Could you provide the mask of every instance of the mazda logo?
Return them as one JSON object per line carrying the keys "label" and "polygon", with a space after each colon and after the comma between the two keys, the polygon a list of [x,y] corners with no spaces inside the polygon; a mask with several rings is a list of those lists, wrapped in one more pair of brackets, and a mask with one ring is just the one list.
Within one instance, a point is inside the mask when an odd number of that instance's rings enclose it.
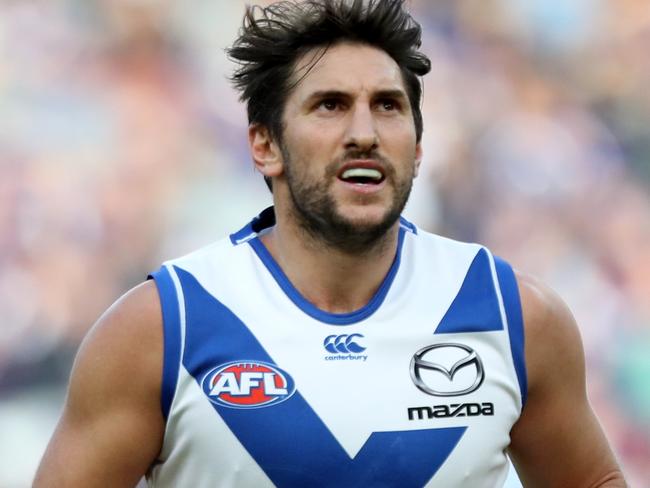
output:
{"label": "mazda logo", "polygon": [[[480,358],[474,350],[466,345],[455,343],[444,343],[427,346],[419,350],[413,355],[410,365],[410,375],[416,387],[427,394],[441,397],[465,395],[477,390],[481,385],[484,379],[484,369]],[[454,379],[457,375],[462,377]]]}

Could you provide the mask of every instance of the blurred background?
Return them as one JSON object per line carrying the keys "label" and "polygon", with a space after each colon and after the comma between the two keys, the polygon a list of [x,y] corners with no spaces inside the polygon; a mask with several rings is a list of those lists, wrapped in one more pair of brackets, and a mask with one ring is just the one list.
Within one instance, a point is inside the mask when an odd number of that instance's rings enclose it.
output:
{"label": "blurred background", "polygon": [[[236,36],[244,7],[242,0],[1,0],[0,11],[0,488],[28,486],[60,413],[72,360],[81,338],[104,309],[166,259],[180,255],[235,231],[272,200],[260,176],[254,173],[247,147],[245,112],[226,78],[232,68],[223,51]],[[422,228],[458,239],[481,242],[522,270],[538,275],[560,293],[576,315],[584,339],[590,399],[633,487],[650,487],[650,88],[650,7],[647,0],[411,0],[412,11],[424,27],[423,49],[432,59],[433,71],[424,79],[425,157],[406,215]]]}

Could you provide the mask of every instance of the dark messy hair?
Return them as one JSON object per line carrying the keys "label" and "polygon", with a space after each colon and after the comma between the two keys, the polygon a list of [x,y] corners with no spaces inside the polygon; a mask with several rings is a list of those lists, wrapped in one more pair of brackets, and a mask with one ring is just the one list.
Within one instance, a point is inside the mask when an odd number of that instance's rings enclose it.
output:
{"label": "dark messy hair", "polygon": [[421,27],[404,8],[404,0],[307,0],[299,3],[294,1],[281,1],[266,7],[247,6],[241,31],[233,46],[227,50],[229,57],[239,65],[230,79],[241,94],[240,99],[246,102],[249,123],[265,126],[273,139],[281,143],[283,130],[282,119],[285,103],[291,91],[300,80],[292,80],[296,63],[305,53],[314,48],[327,48],[341,42],[355,42],[374,46],[384,51],[393,58],[400,68],[413,113],[417,142],[421,140],[423,125],[420,103],[422,91],[419,78],[430,71],[429,58],[418,50],[421,45]]}

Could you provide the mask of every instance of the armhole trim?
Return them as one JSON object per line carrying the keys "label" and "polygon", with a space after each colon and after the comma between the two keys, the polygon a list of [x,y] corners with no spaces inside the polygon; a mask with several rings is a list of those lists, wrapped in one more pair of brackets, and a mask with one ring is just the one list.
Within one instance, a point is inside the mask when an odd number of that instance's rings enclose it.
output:
{"label": "armhole trim", "polygon": [[164,348],[161,393],[161,407],[164,418],[167,420],[176,389],[179,371],[181,355],[181,328],[179,303],[174,282],[169,270],[163,265],[159,270],[148,276],[155,281],[159,293],[163,320],[163,344]]}
{"label": "armhole trim", "polygon": [[516,277],[512,268],[507,262],[494,255],[494,259],[498,280],[502,295],[506,313],[510,345],[513,362],[519,385],[522,405],[522,410],[526,402],[527,396],[527,375],[525,361],[525,338],[522,309]]}

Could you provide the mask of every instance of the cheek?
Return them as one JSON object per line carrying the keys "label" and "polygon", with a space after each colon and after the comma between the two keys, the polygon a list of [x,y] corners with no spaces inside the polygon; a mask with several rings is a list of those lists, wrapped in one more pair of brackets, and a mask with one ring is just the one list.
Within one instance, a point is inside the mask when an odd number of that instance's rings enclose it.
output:
{"label": "cheek", "polygon": [[381,134],[384,144],[390,144],[396,147],[411,149],[415,148],[416,144],[416,139],[415,126],[411,120],[404,120],[404,118],[385,119],[380,125]]}
{"label": "cheek", "polygon": [[321,130],[314,130],[313,126],[308,130],[303,128],[298,130],[293,131],[290,137],[285,137],[285,150],[290,157],[292,162],[300,162],[304,167],[316,168],[323,165],[326,165],[335,158],[341,145],[340,141],[332,131],[325,128]]}
{"label": "cheek", "polygon": [[391,157],[395,159],[395,162],[405,166],[410,166],[415,163],[416,158],[418,157],[417,146],[414,138],[405,137],[405,138],[395,143],[391,149]]}

